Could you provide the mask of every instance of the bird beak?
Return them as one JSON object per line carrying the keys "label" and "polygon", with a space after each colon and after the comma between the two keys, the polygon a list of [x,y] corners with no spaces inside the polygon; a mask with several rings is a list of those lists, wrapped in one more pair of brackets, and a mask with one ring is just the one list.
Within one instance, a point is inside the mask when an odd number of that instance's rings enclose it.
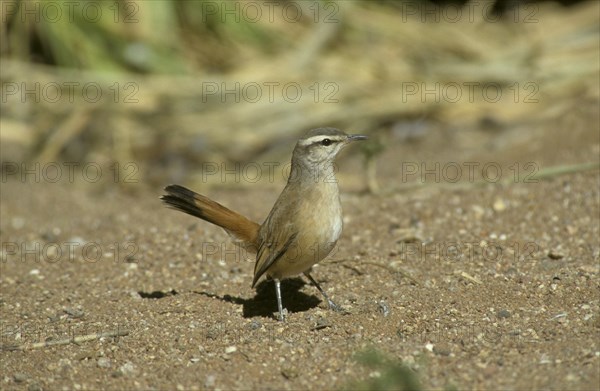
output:
{"label": "bird beak", "polygon": [[362,140],[366,140],[369,138],[365,135],[362,135],[354,134],[352,135],[348,135],[347,142],[358,141]]}

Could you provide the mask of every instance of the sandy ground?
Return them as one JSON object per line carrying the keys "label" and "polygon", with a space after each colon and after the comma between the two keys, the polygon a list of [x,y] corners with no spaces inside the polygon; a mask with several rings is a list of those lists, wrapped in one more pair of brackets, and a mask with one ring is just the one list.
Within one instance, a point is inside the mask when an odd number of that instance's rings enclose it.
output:
{"label": "sandy ground", "polygon": [[[330,312],[315,288],[298,279],[284,281],[283,298],[290,315],[284,324],[275,319],[276,304],[272,282],[262,282],[256,290],[250,288],[253,264],[229,243],[224,232],[199,220],[164,208],[159,202],[160,188],[118,186],[57,182],[18,177],[3,178],[1,200],[2,271],[1,276],[1,389],[341,389],[366,379],[374,381],[385,375],[386,368],[368,367],[356,361],[356,354],[372,348],[409,368],[423,388],[592,390],[600,387],[600,306],[599,267],[600,207],[598,170],[576,171],[532,182],[529,173],[557,165],[598,162],[600,144],[595,116],[570,131],[532,130],[524,137],[513,131],[486,132],[475,129],[453,133],[432,130],[420,140],[388,139],[388,149],[378,158],[380,195],[365,194],[360,158],[347,151],[339,166],[345,227],[334,254],[315,268],[314,276],[346,312]],[[207,189],[206,194],[260,222],[266,215],[282,186],[281,182]],[[465,162],[493,163],[502,168],[502,181],[461,178],[462,185],[451,183],[451,171],[421,181],[418,174],[406,177],[407,161],[418,166],[424,161],[445,168],[450,161],[465,167]],[[127,334],[45,347],[33,347],[36,342],[50,343],[97,333]],[[21,345],[25,350],[7,350]]]}

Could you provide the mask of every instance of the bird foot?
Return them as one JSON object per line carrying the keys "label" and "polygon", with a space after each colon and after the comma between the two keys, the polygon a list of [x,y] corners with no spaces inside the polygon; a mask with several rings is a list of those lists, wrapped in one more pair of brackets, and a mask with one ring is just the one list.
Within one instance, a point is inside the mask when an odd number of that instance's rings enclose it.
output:
{"label": "bird foot", "polygon": [[284,322],[286,317],[287,317],[288,313],[287,309],[283,308],[281,312],[277,312],[278,318],[279,321]]}

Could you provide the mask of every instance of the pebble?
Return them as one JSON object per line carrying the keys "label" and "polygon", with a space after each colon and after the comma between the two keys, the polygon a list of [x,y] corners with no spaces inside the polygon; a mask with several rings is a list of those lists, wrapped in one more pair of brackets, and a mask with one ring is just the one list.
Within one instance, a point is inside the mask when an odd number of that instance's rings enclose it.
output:
{"label": "pebble", "polygon": [[128,361],[119,368],[119,372],[124,375],[132,374],[136,372],[135,367],[132,363]]}
{"label": "pebble", "polygon": [[510,311],[506,310],[507,309],[503,309],[498,311],[497,316],[500,318],[509,318],[511,315]]}
{"label": "pebble", "polygon": [[130,291],[129,296],[130,294],[130,297],[137,300],[137,299],[141,299],[142,298],[138,292],[136,291]]}
{"label": "pebble", "polygon": [[311,330],[315,331],[316,330],[320,330],[329,327],[331,327],[331,325],[327,319],[323,317],[319,317],[316,323],[316,324]]}
{"label": "pebble", "polygon": [[82,310],[77,309],[69,307],[66,307],[63,311],[67,314],[73,318],[82,318],[84,315],[84,311]]}
{"label": "pebble", "polygon": [[564,256],[562,253],[556,250],[552,250],[548,252],[548,257],[553,260],[558,260],[563,258]]}
{"label": "pebble", "polygon": [[448,347],[442,346],[434,346],[432,351],[436,354],[442,356],[449,356],[451,353],[450,349]]}
{"label": "pebble", "polygon": [[17,383],[21,383],[27,381],[28,377],[29,378],[27,374],[23,373],[15,373],[13,376],[14,381]]}
{"label": "pebble", "polygon": [[214,387],[216,379],[216,376],[211,374],[207,376],[205,382],[204,381],[204,385],[206,388],[210,388]]}
{"label": "pebble", "polygon": [[43,389],[38,383],[34,382],[28,386],[28,391],[42,391]]}
{"label": "pebble", "polygon": [[262,326],[262,324],[258,321],[256,320],[252,320],[248,325],[247,327],[251,329],[249,330],[256,330],[261,328]]}
{"label": "pebble", "polygon": [[237,347],[235,346],[229,346],[225,348],[225,353],[228,354],[233,353],[237,351]]}
{"label": "pebble", "polygon": [[71,244],[77,246],[82,246],[86,244],[87,242],[82,237],[78,236],[76,236],[69,238],[68,241]]}
{"label": "pebble", "polygon": [[475,214],[475,218],[478,219],[480,219],[485,213],[485,212],[484,208],[479,205],[472,205],[472,207],[471,207]]}
{"label": "pebble", "polygon": [[281,370],[281,374],[287,379],[293,379],[298,377],[299,375],[298,371],[294,368],[288,367],[290,368],[284,368]]}
{"label": "pebble", "polygon": [[499,212],[501,212],[505,210],[506,208],[506,204],[502,199],[498,198],[494,201],[493,206],[494,211]]}
{"label": "pebble", "polygon": [[111,365],[111,360],[105,357],[100,357],[97,362],[97,366],[101,368],[109,368]]}
{"label": "pebble", "polygon": [[76,360],[81,361],[91,359],[95,356],[94,355],[91,351],[82,351],[75,356]]}
{"label": "pebble", "polygon": [[390,310],[388,305],[385,301],[381,301],[378,303],[379,309],[379,310],[382,314],[385,318],[386,317],[390,314]]}

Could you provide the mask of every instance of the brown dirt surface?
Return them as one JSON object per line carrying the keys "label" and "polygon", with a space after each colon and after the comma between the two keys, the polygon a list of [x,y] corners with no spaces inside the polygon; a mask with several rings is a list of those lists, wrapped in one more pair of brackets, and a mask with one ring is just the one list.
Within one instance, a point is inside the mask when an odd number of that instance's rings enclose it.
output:
{"label": "brown dirt surface", "polygon": [[[283,282],[283,301],[290,314],[283,324],[275,319],[276,304],[272,281],[251,289],[253,263],[231,245],[222,230],[189,216],[166,209],[159,203],[160,188],[87,185],[26,178],[3,178],[1,199],[2,271],[1,275],[2,389],[222,389],[341,389],[361,380],[382,377],[384,369],[365,366],[356,361],[356,354],[371,348],[409,368],[424,389],[524,389],[593,390],[600,384],[600,298],[599,275],[600,202],[598,169],[576,170],[533,182],[530,173],[550,167],[598,161],[600,146],[596,108],[578,115],[568,131],[540,124],[539,129],[438,131],[433,124],[421,140],[405,141],[390,137],[377,161],[381,195],[366,194],[360,157],[347,150],[339,163],[345,228],[334,254],[314,268],[314,276],[346,312],[330,312],[315,289],[298,278]],[[281,182],[204,189],[203,193],[258,221],[265,217],[282,186]],[[439,164],[474,162],[500,165],[504,181],[470,181],[464,172],[459,185],[449,182],[449,171],[439,177],[403,178],[402,162]],[[52,341],[120,330],[128,335],[51,346]],[[48,346],[34,348],[32,344],[45,341]],[[7,350],[20,345],[24,350]]]}

